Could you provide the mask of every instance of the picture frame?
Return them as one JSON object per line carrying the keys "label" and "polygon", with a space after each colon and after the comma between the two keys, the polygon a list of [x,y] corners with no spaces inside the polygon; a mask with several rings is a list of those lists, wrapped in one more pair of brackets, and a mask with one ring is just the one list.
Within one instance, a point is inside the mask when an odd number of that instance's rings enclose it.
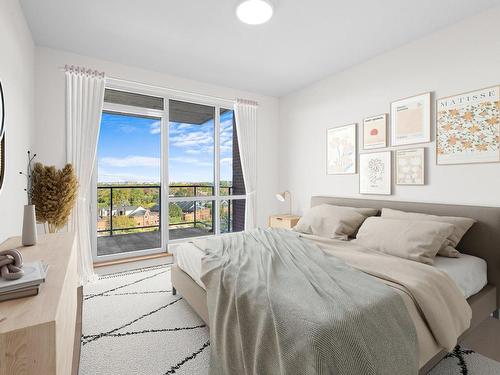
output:
{"label": "picture frame", "polygon": [[361,194],[392,195],[392,151],[382,151],[380,152],[366,153],[360,154],[360,167],[359,192]]}
{"label": "picture frame", "polygon": [[357,123],[327,129],[327,175],[340,174],[356,174],[357,156]]}
{"label": "picture frame", "polygon": [[431,91],[421,94],[398,100],[391,103],[390,107],[391,119],[391,146],[398,146],[423,143],[427,143],[431,141]]}
{"label": "picture frame", "polygon": [[436,165],[450,165],[484,163],[495,163],[500,162],[500,84],[451,96],[436,99]]}
{"label": "picture frame", "polygon": [[425,185],[425,148],[414,148],[412,149],[402,149],[396,151],[396,159],[395,163],[396,167],[396,185]]}
{"label": "picture frame", "polygon": [[363,120],[363,149],[366,150],[372,149],[383,148],[387,147],[387,123],[388,117],[386,113],[379,115],[368,117]]}

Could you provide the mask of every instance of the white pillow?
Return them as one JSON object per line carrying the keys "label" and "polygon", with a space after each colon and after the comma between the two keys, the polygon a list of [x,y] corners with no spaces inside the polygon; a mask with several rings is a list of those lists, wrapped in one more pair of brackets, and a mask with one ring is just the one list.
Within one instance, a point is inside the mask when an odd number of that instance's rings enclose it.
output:
{"label": "white pillow", "polygon": [[465,234],[476,221],[474,219],[463,217],[457,217],[441,216],[418,213],[407,212],[385,208],[383,208],[381,216],[384,218],[388,218],[404,220],[418,220],[431,221],[451,224],[454,226],[454,230],[448,238],[448,241],[444,242],[438,254],[442,256],[453,257],[459,257],[460,253],[456,249],[456,247]]}
{"label": "white pillow", "polygon": [[365,220],[353,242],[365,247],[399,257],[416,261],[428,264],[433,264],[434,258],[443,244],[454,230],[453,224],[425,221],[389,219],[381,217],[372,217]]}
{"label": "white pillow", "polygon": [[315,206],[306,211],[294,228],[298,232],[309,234],[313,234],[318,236],[346,240],[355,233],[366,218],[377,214],[379,210],[373,209],[357,208],[331,205],[329,204],[324,204]]}

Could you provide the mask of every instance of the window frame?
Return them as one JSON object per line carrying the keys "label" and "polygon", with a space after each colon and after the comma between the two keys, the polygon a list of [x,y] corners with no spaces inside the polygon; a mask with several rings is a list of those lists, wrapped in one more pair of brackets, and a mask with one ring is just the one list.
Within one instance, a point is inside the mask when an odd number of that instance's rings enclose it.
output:
{"label": "window frame", "polygon": [[[231,200],[247,200],[247,194],[231,195],[220,195],[220,108],[234,111],[234,100],[193,93],[113,78],[107,78],[106,89],[117,90],[163,98],[164,108],[159,110],[105,102],[101,112],[109,112],[161,118],[161,166],[160,187],[161,211],[160,215],[161,228],[161,248],[134,251],[129,253],[124,253],[109,255],[97,256],[97,223],[95,219],[97,214],[97,156],[96,158],[91,187],[92,204],[91,209],[91,229],[94,234],[92,244],[94,261],[106,261],[169,251],[169,245],[177,244],[199,238],[204,238],[220,234],[220,207],[222,201]],[[169,197],[169,108],[170,100],[182,101],[214,107],[214,195],[210,196],[188,197]],[[199,201],[215,201],[215,207],[212,214],[212,219],[214,234],[202,236],[177,239],[169,239],[169,204],[182,201],[194,202]]]}
{"label": "window frame", "polygon": [[[219,104],[211,105],[211,104],[188,101],[192,103],[206,105],[214,107],[214,178],[214,190],[215,194],[210,196],[186,197],[167,197],[167,204],[178,202],[188,202],[211,201],[215,201],[215,208],[212,214],[212,220],[214,228],[214,234],[202,236],[185,238],[172,240],[169,238],[168,243],[173,244],[185,242],[194,239],[212,236],[221,234],[220,231],[220,211],[221,201],[230,200],[246,200],[246,195],[221,195],[220,191],[220,108],[235,111],[227,106],[222,106]],[[189,100],[181,100],[185,102]],[[166,106],[168,107],[168,101]]]}

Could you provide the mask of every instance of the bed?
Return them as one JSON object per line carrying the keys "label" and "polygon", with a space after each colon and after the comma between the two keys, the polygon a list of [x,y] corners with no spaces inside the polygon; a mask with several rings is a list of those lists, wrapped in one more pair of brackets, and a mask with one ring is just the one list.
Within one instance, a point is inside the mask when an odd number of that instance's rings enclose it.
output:
{"label": "bed", "polygon": [[[316,196],[312,197],[311,206],[315,206],[326,203],[341,206],[375,208],[380,209],[384,207],[411,212],[417,212],[445,216],[461,216],[476,219],[477,223],[469,230],[460,243],[458,249],[465,255],[455,259],[438,257],[434,266],[448,274],[457,285],[471,307],[472,311],[472,319],[470,328],[459,338],[462,339],[499,307],[499,291],[497,287],[500,283],[500,245],[500,208],[404,202],[341,198]],[[172,269],[172,282],[173,286],[193,308],[204,321],[208,323],[208,312],[206,304],[206,292],[200,278],[202,252],[191,243],[181,244],[175,253],[176,263]],[[425,363],[421,363],[420,372],[425,373],[432,367],[446,354],[435,348],[433,353],[425,353]]]}

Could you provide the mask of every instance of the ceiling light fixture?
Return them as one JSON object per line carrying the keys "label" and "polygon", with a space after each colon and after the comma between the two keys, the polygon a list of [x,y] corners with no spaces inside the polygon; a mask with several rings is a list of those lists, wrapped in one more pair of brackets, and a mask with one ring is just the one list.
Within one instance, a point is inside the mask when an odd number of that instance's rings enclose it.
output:
{"label": "ceiling light fixture", "polygon": [[252,25],[257,25],[262,24],[269,21],[273,15],[273,6],[271,2],[267,0],[244,0],[238,4],[236,10],[236,14],[240,21],[247,24]]}

